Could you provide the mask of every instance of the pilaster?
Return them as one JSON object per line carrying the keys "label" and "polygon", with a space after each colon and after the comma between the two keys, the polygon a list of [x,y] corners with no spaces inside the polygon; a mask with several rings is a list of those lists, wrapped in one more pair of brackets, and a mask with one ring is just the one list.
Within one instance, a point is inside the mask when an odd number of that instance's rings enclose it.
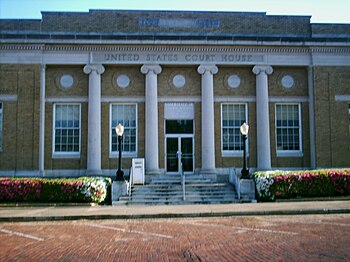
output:
{"label": "pilaster", "polygon": [[40,80],[40,123],[39,144],[39,171],[40,175],[44,177],[45,175],[44,165],[45,159],[45,129],[45,108],[46,78],[46,65],[42,63],[41,67]]}

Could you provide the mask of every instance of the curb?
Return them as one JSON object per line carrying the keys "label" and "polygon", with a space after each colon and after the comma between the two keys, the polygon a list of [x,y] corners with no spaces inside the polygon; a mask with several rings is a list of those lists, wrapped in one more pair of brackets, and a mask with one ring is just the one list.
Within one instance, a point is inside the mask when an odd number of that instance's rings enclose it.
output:
{"label": "curb", "polygon": [[331,214],[350,214],[350,208],[336,208],[334,209],[309,209],[287,210],[256,211],[228,212],[218,212],[214,213],[210,212],[202,213],[175,213],[153,214],[137,214],[115,215],[107,214],[97,215],[93,215],[61,216],[43,216],[21,217],[0,217],[0,222],[25,222],[48,221],[61,221],[84,220],[107,220],[116,219],[120,220],[135,219],[148,219],[171,218],[180,218],[213,217],[222,217],[245,216],[262,216],[285,215],[308,215]]}

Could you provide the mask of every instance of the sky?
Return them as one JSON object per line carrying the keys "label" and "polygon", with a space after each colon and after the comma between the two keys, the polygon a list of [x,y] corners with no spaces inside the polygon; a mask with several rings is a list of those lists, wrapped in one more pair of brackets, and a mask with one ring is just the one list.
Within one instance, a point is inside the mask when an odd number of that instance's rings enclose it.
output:
{"label": "sky", "polygon": [[350,0],[0,0],[0,18],[5,19],[41,19],[41,11],[58,11],[87,12],[91,9],[110,9],[133,10],[187,10],[210,11],[236,11],[259,12],[265,12],[269,15],[303,15],[312,16],[311,22],[316,23],[350,23]]}

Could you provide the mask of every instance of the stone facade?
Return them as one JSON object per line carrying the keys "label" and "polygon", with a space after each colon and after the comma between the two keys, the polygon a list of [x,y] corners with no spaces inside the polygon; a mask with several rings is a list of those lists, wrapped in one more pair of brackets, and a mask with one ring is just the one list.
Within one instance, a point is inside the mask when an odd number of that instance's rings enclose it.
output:
{"label": "stone facade", "polygon": [[[242,168],[242,149],[227,153],[223,151],[222,122],[222,105],[243,104],[247,111],[247,118],[250,129],[248,137],[248,165],[252,170],[276,168],[283,169],[300,169],[330,167],[348,167],[350,163],[349,107],[350,101],[349,81],[350,77],[350,25],[310,24],[310,16],[268,16],[262,13],[199,12],[131,11],[102,11],[92,10],[88,13],[43,12],[43,20],[0,20],[0,100],[2,104],[3,132],[3,146],[0,155],[0,175],[36,175],[61,176],[82,175],[89,171],[113,176],[118,164],[117,155],[110,152],[111,105],[126,104],[137,105],[137,155],[123,157],[122,166],[126,169],[130,169],[132,157],[148,158],[153,167],[151,172],[167,172],[167,157],[165,125],[167,116],[165,108],[171,104],[180,105],[184,103],[193,106],[193,117],[178,111],[179,118],[190,117],[193,122],[193,149],[194,173],[208,172],[226,174],[231,167]],[[80,153],[74,156],[53,154],[54,105],[67,103],[80,104]],[[296,104],[300,110],[300,151],[279,155],[276,142],[276,105]],[[95,111],[93,107],[101,110],[100,120],[93,133],[89,132]],[[96,147],[95,139],[101,142],[97,159],[88,160],[92,148]],[[63,87],[61,76],[68,76],[68,88]],[[156,119],[155,132],[146,125]],[[267,124],[269,130],[260,128],[259,123]],[[158,148],[146,144],[158,142]],[[99,89],[98,96],[91,94]],[[43,140],[39,139],[43,129]],[[262,144],[268,148],[262,150]]]}

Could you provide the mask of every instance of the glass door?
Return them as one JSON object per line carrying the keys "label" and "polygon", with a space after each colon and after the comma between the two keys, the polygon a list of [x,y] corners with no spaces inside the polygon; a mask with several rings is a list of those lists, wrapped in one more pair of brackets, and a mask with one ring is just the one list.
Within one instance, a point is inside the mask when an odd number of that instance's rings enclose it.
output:
{"label": "glass door", "polygon": [[179,171],[178,160],[177,156],[178,146],[178,138],[177,138],[170,137],[166,138],[166,163],[167,173],[178,173]]}
{"label": "glass door", "polygon": [[178,139],[180,139],[180,142],[181,146],[180,150],[182,153],[182,158],[183,168],[184,172],[188,172],[192,173],[193,171],[193,137],[183,137]]}
{"label": "glass door", "polygon": [[177,155],[178,150],[182,153],[181,156],[183,167],[184,172],[189,173],[193,173],[194,169],[193,137],[183,137],[180,136],[176,137],[166,137],[166,169],[167,173],[172,174],[170,173],[177,174],[180,172],[180,164]]}
{"label": "glass door", "polygon": [[180,163],[177,155],[177,151],[182,153],[181,157],[183,165],[184,172],[189,173],[194,173],[194,125],[193,120],[165,120],[165,149],[166,155],[165,159],[166,171],[169,174],[179,174],[180,170]]}

